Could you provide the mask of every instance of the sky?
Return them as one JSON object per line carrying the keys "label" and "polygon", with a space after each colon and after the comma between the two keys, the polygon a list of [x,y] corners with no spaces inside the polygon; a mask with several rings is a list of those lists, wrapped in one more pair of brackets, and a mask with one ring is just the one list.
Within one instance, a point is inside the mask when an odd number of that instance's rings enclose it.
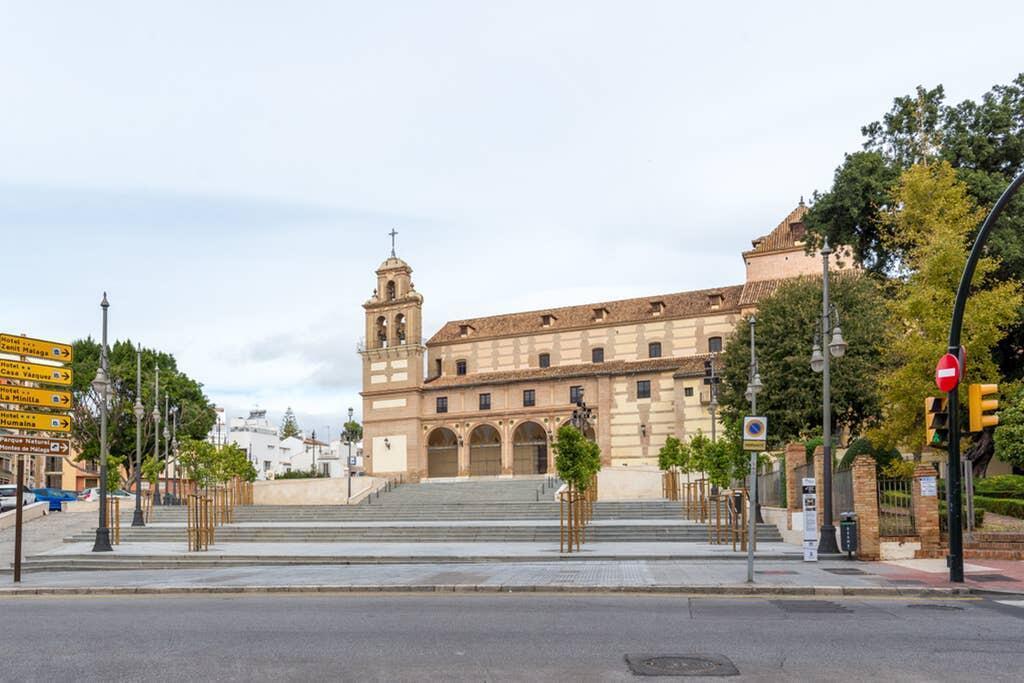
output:
{"label": "sky", "polygon": [[742,283],[741,251],[775,226],[804,197],[827,188],[843,154],[861,146],[860,126],[881,117],[896,96],[942,83],[951,102],[975,98],[1024,71],[1024,5],[1018,2],[526,2],[103,2],[0,1],[0,265],[0,330],[63,341],[100,334],[102,292],[110,297],[110,334],[169,352],[231,417],[261,406],[275,422],[290,405],[305,430],[339,429],[347,406],[361,413],[359,340],[363,334],[363,304],[375,285],[374,271],[390,252],[389,230],[398,230],[397,254],[409,262],[424,303],[425,335],[454,319]]}

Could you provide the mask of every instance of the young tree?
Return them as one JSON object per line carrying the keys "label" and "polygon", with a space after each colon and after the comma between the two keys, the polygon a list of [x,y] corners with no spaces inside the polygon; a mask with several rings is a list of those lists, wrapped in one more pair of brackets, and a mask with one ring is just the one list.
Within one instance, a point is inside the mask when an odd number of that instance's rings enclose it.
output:
{"label": "young tree", "polygon": [[556,470],[560,478],[567,483],[571,484],[576,491],[582,492],[588,489],[592,476],[601,469],[600,450],[597,444],[585,438],[581,432],[570,424],[566,423],[558,429],[556,441],[552,444],[552,448],[556,454],[555,463]]}
{"label": "young tree", "polygon": [[994,429],[994,442],[995,456],[1019,469],[1024,469],[1024,383],[1019,383],[1004,393],[1004,399],[1001,403],[1000,417],[1000,424]]}
{"label": "young tree", "polygon": [[361,441],[363,437],[363,429],[360,423],[353,419],[353,420],[345,422],[343,426],[343,439],[346,438],[350,439],[353,443]]}
{"label": "young tree", "polygon": [[[758,413],[767,416],[769,425],[768,444],[772,448],[804,438],[822,427],[822,377],[810,368],[810,356],[815,334],[820,328],[822,293],[821,278],[804,277],[783,283],[774,294],[762,302],[757,313],[756,340],[758,367],[763,387],[758,397]],[[877,375],[881,367],[881,338],[888,324],[883,289],[875,277],[845,272],[831,278],[831,297],[838,310],[843,334],[848,343],[846,355],[832,363],[832,397],[833,415],[837,426],[858,434],[881,415],[881,401],[875,383],[866,379]],[[742,319],[728,341],[722,356],[722,382],[719,393],[722,418],[728,430],[740,433],[742,416],[749,414],[749,402],[745,396],[750,363],[749,324]]]}
{"label": "young tree", "polygon": [[659,451],[658,461],[660,469],[666,471],[674,468],[677,471],[684,474],[690,471],[691,448],[689,444],[683,442],[679,439],[671,435],[666,438],[665,443]]}
{"label": "young tree", "polygon": [[302,434],[293,411],[289,405],[284,415],[279,432],[279,439],[283,439],[291,437],[300,437]]}
{"label": "young tree", "polygon": [[[894,195],[894,209],[888,216],[893,234],[898,234],[906,246],[903,262],[909,274],[888,306],[894,321],[884,338],[885,371],[878,379],[886,404],[884,420],[871,436],[872,442],[881,447],[904,446],[919,454],[924,446],[923,399],[938,393],[933,382],[935,362],[946,351],[950,312],[968,252],[968,239],[984,217],[948,162],[914,165],[903,174]],[[968,355],[961,384],[996,381],[1000,375],[991,353],[1017,319],[1022,300],[1019,283],[1011,281],[993,282],[992,277],[1000,265],[996,259],[987,255],[978,262],[964,316],[963,341]],[[991,447],[984,453],[974,453],[975,466],[982,471],[991,457]],[[959,392],[966,405],[967,391]]]}

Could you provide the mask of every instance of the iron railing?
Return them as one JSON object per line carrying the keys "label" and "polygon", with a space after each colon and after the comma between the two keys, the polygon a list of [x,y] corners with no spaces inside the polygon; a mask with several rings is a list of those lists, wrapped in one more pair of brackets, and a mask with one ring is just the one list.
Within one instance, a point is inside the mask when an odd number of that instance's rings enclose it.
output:
{"label": "iron railing", "polygon": [[783,495],[783,487],[784,479],[782,470],[778,470],[764,474],[759,475],[757,481],[757,495],[758,501],[761,505],[771,507],[782,507]]}
{"label": "iron railing", "polygon": [[854,512],[853,489],[853,477],[851,468],[837,470],[833,473],[832,480],[832,502],[833,520],[840,520],[842,513]]}
{"label": "iron railing", "polygon": [[879,530],[880,536],[906,536],[916,534],[913,512],[911,490],[912,482],[908,480],[896,479],[879,479],[878,485]]}

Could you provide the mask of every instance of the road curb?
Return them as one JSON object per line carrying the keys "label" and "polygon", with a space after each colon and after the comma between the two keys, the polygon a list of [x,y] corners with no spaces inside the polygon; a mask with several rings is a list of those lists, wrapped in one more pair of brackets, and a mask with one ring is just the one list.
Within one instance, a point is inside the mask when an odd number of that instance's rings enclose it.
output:
{"label": "road curb", "polygon": [[300,585],[200,586],[118,586],[96,587],[22,587],[0,588],[0,597],[40,596],[193,595],[225,594],[292,594],[389,593],[489,593],[628,594],[746,596],[877,597],[946,598],[980,594],[975,590],[965,587],[806,586],[730,585],[584,586],[519,584],[513,585],[483,584],[423,584],[395,585],[375,584],[371,585]]}

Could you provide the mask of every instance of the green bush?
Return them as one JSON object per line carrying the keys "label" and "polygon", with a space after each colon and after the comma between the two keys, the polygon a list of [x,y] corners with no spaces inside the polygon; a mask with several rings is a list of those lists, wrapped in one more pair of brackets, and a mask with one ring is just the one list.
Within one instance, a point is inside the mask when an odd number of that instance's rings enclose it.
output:
{"label": "green bush", "polygon": [[310,470],[294,470],[276,475],[275,479],[294,479],[317,478],[327,476],[312,469]]}
{"label": "green bush", "polygon": [[992,498],[1024,500],[1024,475],[997,475],[976,480],[974,484],[975,494]]}
{"label": "green bush", "polygon": [[824,445],[824,440],[822,436],[817,436],[810,439],[804,443],[806,454],[806,462],[810,464],[813,460],[813,455],[816,448]]}
{"label": "green bush", "polygon": [[[948,524],[947,505],[943,500],[940,504],[940,529],[943,531],[948,531]],[[975,517],[974,524],[975,529],[979,528],[983,526],[985,511],[976,505],[974,517]],[[962,528],[967,529],[967,513],[966,508],[962,508],[961,521]]]}
{"label": "green bush", "polygon": [[852,467],[855,458],[860,455],[869,455],[875,459],[879,470],[894,461],[902,459],[897,449],[891,449],[887,451],[876,449],[869,439],[865,437],[859,437],[852,442],[841,460],[838,468],[845,469]]}
{"label": "green bush", "polygon": [[1024,500],[1020,500],[1004,498],[992,498],[975,495],[974,502],[976,510],[986,510],[998,514],[1024,519]]}

